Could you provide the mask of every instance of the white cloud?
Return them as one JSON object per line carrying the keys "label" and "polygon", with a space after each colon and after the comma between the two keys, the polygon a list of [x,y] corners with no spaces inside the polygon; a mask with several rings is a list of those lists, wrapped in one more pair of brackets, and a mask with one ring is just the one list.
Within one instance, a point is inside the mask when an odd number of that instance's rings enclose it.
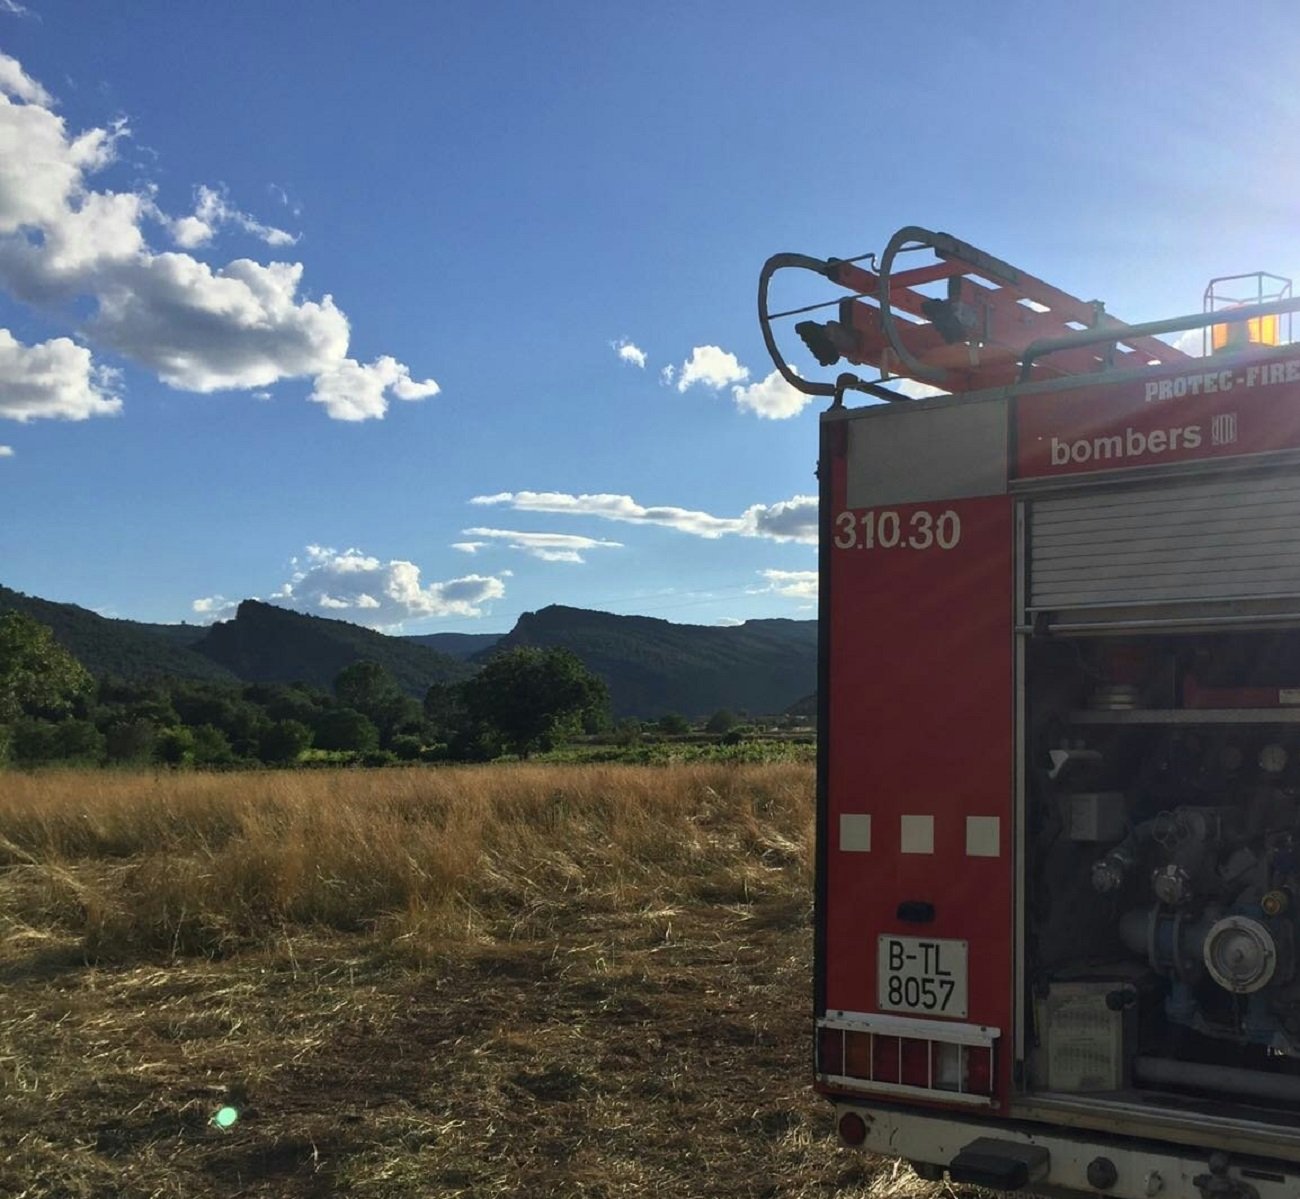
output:
{"label": "white cloud", "polygon": [[15,456],[15,452],[12,446],[0,444],[0,458],[6,458]]}
{"label": "white cloud", "polygon": [[[52,107],[53,102],[52,98],[41,85],[26,74],[17,60],[0,52],[0,93],[28,103]],[[12,0],[4,0],[0,5],[3,10],[15,15],[24,14],[27,10]]]}
{"label": "white cloud", "polygon": [[485,547],[487,543],[480,541],[471,541],[469,542],[461,542],[451,543],[451,548],[464,553],[471,554],[475,554],[479,550]]}
{"label": "white cloud", "polygon": [[582,553],[593,549],[614,548],[623,548],[621,543],[562,533],[526,532],[479,527],[462,530],[466,536],[482,537],[506,543],[508,548],[522,552],[542,560],[575,563],[585,562]]}
{"label": "white cloud", "polygon": [[625,523],[659,525],[712,540],[727,535],[762,537],[780,541],[816,543],[817,501],[816,496],[798,496],[770,505],[754,504],[738,517],[719,517],[705,512],[670,506],[645,507],[629,496],[610,494],[575,495],[564,493],[523,491],[473,497],[470,502],[477,505],[506,506],[514,510],[597,517]]}
{"label": "white cloud", "polygon": [[734,355],[716,346],[708,345],[694,347],[690,358],[681,366],[676,385],[679,392],[684,392],[697,382],[716,390],[730,384],[740,383],[749,378],[749,370],[742,366]]}
{"label": "white cloud", "polygon": [[716,627],[738,627],[745,623],[744,619],[733,617],[722,617],[713,622]]}
{"label": "white cloud", "polygon": [[388,407],[386,392],[402,400],[417,400],[438,394],[440,387],[433,379],[417,382],[411,379],[408,368],[389,356],[382,356],[369,365],[363,365],[351,359],[345,359],[327,372],[318,375],[310,400],[324,404],[331,418],[338,420],[357,421],[383,417]]}
{"label": "white cloud", "polygon": [[231,619],[235,616],[238,606],[238,601],[229,600],[219,594],[194,600],[191,605],[192,611],[200,617],[200,623],[208,624]]}
{"label": "white cloud", "polygon": [[347,614],[346,620],[372,627],[389,628],[427,617],[476,617],[482,615],[482,605],[506,594],[501,576],[470,575],[439,582],[422,583],[420,567],[406,560],[383,561],[354,548],[341,551],[313,544],[302,559],[294,558],[291,578],[270,596],[279,605],[313,614]]}
{"label": "white cloud", "polygon": [[611,344],[617,353],[619,358],[623,361],[644,369],[647,360],[645,352],[625,337]]}
{"label": "white cloud", "polygon": [[1205,348],[1205,330],[1200,328],[1190,330],[1186,330],[1178,334],[1162,339],[1167,341],[1175,348],[1190,356],[1197,357],[1204,356]]}
{"label": "white cloud", "polygon": [[274,247],[293,245],[300,239],[286,231],[260,222],[231,204],[224,191],[201,185],[196,192],[196,206],[193,214],[168,222],[174,240],[183,249],[193,249],[208,243],[221,226],[233,225]]}
{"label": "white cloud", "polygon": [[666,386],[671,386],[675,378],[676,370],[675,365],[669,364],[663,367],[660,372],[660,384]]}
{"label": "white cloud", "polygon": [[747,522],[747,535],[765,537],[773,540],[815,544],[817,540],[818,501],[816,496],[802,495],[769,505],[755,505],[747,509],[743,519]]}
{"label": "white cloud", "polygon": [[301,296],[302,264],[238,259],[216,268],[184,252],[155,253],[142,232],[145,221],[159,221],[185,249],[204,245],[221,226],[234,225],[276,247],[293,244],[293,236],[243,213],[218,189],[199,187],[194,213],[174,220],[159,210],[151,185],[129,192],[93,191],[89,177],[113,162],[118,142],[130,135],[125,122],[71,135],[47,92],[25,74],[17,61],[0,53],[0,285],[21,300],[44,305],[85,299],[89,338],[152,370],[171,387],[193,392],[264,388],[286,378],[314,378],[313,396],[333,418],[352,421],[382,417],[390,395],[407,401],[437,394],[437,384],[412,380],[408,367],[385,355],[364,366],[348,356],[350,323],[328,293],[318,299]]}
{"label": "white cloud", "polygon": [[28,16],[32,15],[29,9],[17,2],[19,0],[0,0],[0,12],[14,16]]}
{"label": "white cloud", "polygon": [[811,401],[813,397],[800,391],[785,380],[775,369],[766,378],[747,387],[735,386],[733,392],[736,404],[743,411],[751,411],[763,419],[786,419],[798,415]]}
{"label": "white cloud", "polygon": [[298,302],[296,295],[303,268],[301,264],[279,263],[261,264],[241,258],[216,271],[186,254],[167,253],[141,256],[99,281],[99,310],[88,326],[92,335],[115,350],[153,369],[164,382],[177,389],[205,393],[225,389],[266,387],[285,377],[313,375],[326,377],[347,365],[348,321],[327,294],[320,302]]}
{"label": "white cloud", "polygon": [[24,74],[16,61],[0,54],[0,234],[10,234],[26,226],[44,231],[65,216],[85,192],[83,176],[104,166],[112,159],[116,137],[126,135],[122,125],[115,132],[95,128],[73,139],[67,136],[63,119],[42,105],[50,103],[47,95]]}
{"label": "white cloud", "polygon": [[121,401],[113,392],[117,381],[115,372],[93,364],[90,352],[67,338],[57,338],[28,347],[16,340],[8,330],[0,328],[0,417],[21,422],[44,418],[83,420],[93,416],[115,414],[121,410]]}
{"label": "white cloud", "polygon": [[951,394],[943,389],[915,379],[897,377],[882,381],[882,385],[909,398],[920,399]]}
{"label": "white cloud", "polygon": [[774,569],[767,569],[759,572],[762,577],[766,579],[768,585],[760,590],[774,593],[790,598],[805,600],[815,600],[818,595],[818,574],[816,570],[797,571]]}

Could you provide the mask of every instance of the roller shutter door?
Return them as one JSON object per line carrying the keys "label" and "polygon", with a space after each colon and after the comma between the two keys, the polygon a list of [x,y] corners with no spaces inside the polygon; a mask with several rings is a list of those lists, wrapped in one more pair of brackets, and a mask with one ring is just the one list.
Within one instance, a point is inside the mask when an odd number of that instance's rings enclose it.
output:
{"label": "roller shutter door", "polygon": [[1300,471],[1281,475],[1218,476],[1210,480],[1087,492],[1032,502],[1029,517],[1029,607],[1035,611],[1114,605],[1130,606],[1196,600],[1229,600],[1300,596]]}

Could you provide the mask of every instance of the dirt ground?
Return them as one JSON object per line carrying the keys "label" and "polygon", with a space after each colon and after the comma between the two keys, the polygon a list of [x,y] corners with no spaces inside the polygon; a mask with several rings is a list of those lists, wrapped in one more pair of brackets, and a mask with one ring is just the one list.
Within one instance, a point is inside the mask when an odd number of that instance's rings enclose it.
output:
{"label": "dirt ground", "polygon": [[[935,1194],[904,1168],[842,1151],[833,1144],[828,1107],[809,1090],[809,930],[806,905],[786,897],[617,913],[572,913],[557,940],[469,941],[419,952],[364,936],[295,934],[223,961],[185,959],[119,968],[86,964],[74,942],[11,937],[0,970],[0,1194],[33,1198],[84,1196],[864,1196]],[[239,1120],[227,1131],[212,1121],[224,1103],[239,1108]]]}

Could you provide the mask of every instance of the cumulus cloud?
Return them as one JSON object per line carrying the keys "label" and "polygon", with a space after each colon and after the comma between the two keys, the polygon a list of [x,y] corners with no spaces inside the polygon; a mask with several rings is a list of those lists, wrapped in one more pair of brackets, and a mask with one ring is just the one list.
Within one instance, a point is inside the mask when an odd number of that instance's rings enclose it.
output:
{"label": "cumulus cloud", "polygon": [[596,517],[624,523],[658,525],[709,539],[730,535],[767,538],[772,540],[816,543],[817,501],[816,496],[798,496],[770,505],[754,504],[737,517],[720,517],[701,511],[671,506],[643,506],[628,495],[604,494],[575,495],[564,493],[523,491],[473,497],[470,503],[485,506],[505,506],[515,510]]}
{"label": "cumulus cloud", "polygon": [[312,614],[341,615],[356,623],[378,628],[392,628],[406,621],[434,617],[476,617],[482,615],[482,605],[506,594],[501,576],[468,575],[440,582],[422,583],[420,567],[406,560],[382,561],[355,548],[341,551],[312,544],[301,558],[294,558],[292,577],[270,596],[273,603]]}
{"label": "cumulus cloud", "polygon": [[464,529],[464,535],[491,539],[503,543],[509,548],[546,561],[581,563],[585,561],[581,553],[594,549],[623,548],[622,543],[569,534],[541,532],[527,532],[480,527]]}
{"label": "cumulus cloud", "polygon": [[196,599],[191,604],[192,611],[200,618],[200,623],[207,624],[230,619],[235,616],[238,606],[238,601],[230,600],[220,594]]}
{"label": "cumulus cloud", "polygon": [[796,571],[776,569],[768,569],[758,572],[767,582],[767,586],[759,590],[801,600],[815,600],[818,595],[818,573],[814,570]]}
{"label": "cumulus cloud", "polygon": [[90,178],[113,161],[119,140],[130,136],[125,122],[73,135],[53,109],[50,95],[11,58],[0,53],[0,286],[29,303],[89,301],[85,331],[90,339],[150,369],[171,387],[192,392],[264,388],[289,377],[314,379],[312,396],[335,419],[354,421],[383,417],[390,397],[413,401],[437,394],[437,383],[413,381],[408,367],[385,355],[366,365],[348,357],[350,323],[328,293],[316,299],[301,295],[303,264],[290,262],[259,263],[243,257],[215,267],[185,252],[154,252],[142,232],[146,221],[161,221],[184,251],[207,244],[221,226],[234,225],[275,247],[293,244],[294,236],[245,214],[219,189],[199,187],[194,213],[174,220],[159,210],[152,187],[129,192],[95,191]]}
{"label": "cumulus cloud", "polygon": [[1205,331],[1202,327],[1197,329],[1186,330],[1162,339],[1167,341],[1175,348],[1185,354],[1195,357],[1205,356]]}
{"label": "cumulus cloud", "polygon": [[625,337],[611,344],[621,360],[644,369],[647,359],[645,352]]}
{"label": "cumulus cloud", "polygon": [[0,444],[0,458],[5,458],[12,457],[16,454],[12,446]]}
{"label": "cumulus cloud", "polygon": [[114,414],[121,410],[121,400],[113,392],[117,381],[115,372],[93,364],[90,352],[67,338],[57,338],[30,346],[18,342],[8,330],[0,329],[0,417],[21,422],[44,418],[83,420],[93,416]]}
{"label": "cumulus cloud", "polygon": [[697,383],[718,390],[725,386],[742,382],[749,378],[749,370],[742,366],[734,355],[715,345],[695,346],[690,357],[681,367],[677,375],[676,387],[679,392],[684,392]]}
{"label": "cumulus cloud", "polygon": [[778,371],[774,371],[762,380],[746,387],[738,386],[733,387],[733,393],[736,404],[743,411],[748,411],[766,419],[786,419],[796,416],[811,402],[812,397],[800,391],[785,380]]}
{"label": "cumulus cloud", "polygon": [[[27,103],[42,105],[47,107],[52,106],[53,100],[49,93],[38,83],[27,75],[18,61],[0,51],[0,92]],[[10,0],[1,0],[0,9],[16,15],[27,11]]]}
{"label": "cumulus cloud", "polygon": [[195,210],[192,214],[168,222],[173,239],[182,249],[193,249],[208,243],[222,226],[233,225],[274,247],[293,245],[300,239],[286,231],[263,223],[232,205],[224,191],[201,185],[197,190]]}
{"label": "cumulus cloud", "polygon": [[674,382],[676,371],[676,366],[669,364],[663,367],[660,372],[660,383],[664,386],[671,386]]}
{"label": "cumulus cloud", "polygon": [[369,365],[363,365],[351,359],[345,359],[330,370],[319,375],[309,399],[324,405],[329,415],[335,420],[356,421],[383,417],[387,409],[388,392],[400,400],[413,401],[436,395],[440,390],[439,385],[431,379],[420,382],[412,381],[408,368],[389,356],[382,356]]}
{"label": "cumulus cloud", "polygon": [[88,325],[92,337],[153,370],[173,388],[203,393],[226,389],[265,387],[287,377],[314,374],[327,376],[345,365],[349,323],[328,294],[320,302],[296,300],[302,264],[274,263],[263,265],[241,258],[216,271],[186,254],[142,255],[110,279],[100,280],[99,309]]}
{"label": "cumulus cloud", "polygon": [[475,554],[479,550],[486,547],[487,543],[480,541],[468,541],[451,543],[451,548],[464,553],[471,554]]}
{"label": "cumulus cloud", "polygon": [[882,381],[883,385],[894,391],[913,399],[920,399],[951,394],[943,389],[919,380],[898,377]]}

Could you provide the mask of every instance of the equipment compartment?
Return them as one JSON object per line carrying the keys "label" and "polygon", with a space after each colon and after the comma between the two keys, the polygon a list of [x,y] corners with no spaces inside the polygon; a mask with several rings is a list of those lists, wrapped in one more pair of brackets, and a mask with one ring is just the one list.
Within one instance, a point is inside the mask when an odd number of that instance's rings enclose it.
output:
{"label": "equipment compartment", "polygon": [[1026,649],[1025,987],[1027,1090],[1107,1103],[1133,1103],[1290,1124],[1286,1109],[1300,1099],[1300,630],[1144,636],[1030,637]]}

